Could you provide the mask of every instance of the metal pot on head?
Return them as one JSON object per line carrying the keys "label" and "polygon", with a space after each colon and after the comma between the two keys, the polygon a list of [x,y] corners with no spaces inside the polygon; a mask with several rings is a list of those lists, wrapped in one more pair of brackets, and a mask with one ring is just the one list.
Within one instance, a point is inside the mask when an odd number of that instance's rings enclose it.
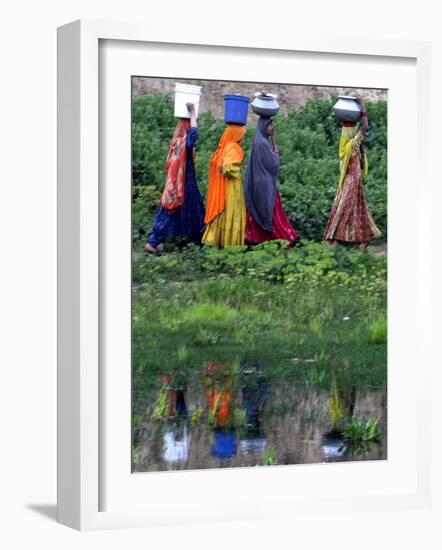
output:
{"label": "metal pot on head", "polygon": [[334,114],[338,120],[342,122],[346,122],[355,123],[359,122],[361,118],[361,108],[359,103],[356,97],[352,96],[338,96],[339,98],[335,105],[334,105],[332,109]]}
{"label": "metal pot on head", "polygon": [[257,92],[254,99],[251,104],[252,109],[258,116],[270,118],[276,115],[280,108],[279,104],[276,99],[278,95],[259,92]]}

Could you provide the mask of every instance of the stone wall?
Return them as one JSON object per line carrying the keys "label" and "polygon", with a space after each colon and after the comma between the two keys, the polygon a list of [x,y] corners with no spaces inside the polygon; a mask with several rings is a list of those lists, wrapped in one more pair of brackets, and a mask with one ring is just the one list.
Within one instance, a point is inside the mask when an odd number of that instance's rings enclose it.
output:
{"label": "stone wall", "polygon": [[157,92],[163,92],[173,96],[175,82],[179,82],[202,86],[202,97],[200,107],[200,113],[210,109],[216,117],[223,117],[224,107],[223,95],[228,94],[237,94],[248,96],[253,99],[254,93],[264,89],[270,93],[276,93],[281,107],[281,112],[285,114],[289,110],[303,106],[309,98],[316,99],[327,99],[333,95],[360,95],[366,100],[376,101],[381,100],[387,100],[387,90],[319,86],[284,84],[252,83],[182,79],[141,77],[132,77],[132,91],[135,96],[148,95]]}

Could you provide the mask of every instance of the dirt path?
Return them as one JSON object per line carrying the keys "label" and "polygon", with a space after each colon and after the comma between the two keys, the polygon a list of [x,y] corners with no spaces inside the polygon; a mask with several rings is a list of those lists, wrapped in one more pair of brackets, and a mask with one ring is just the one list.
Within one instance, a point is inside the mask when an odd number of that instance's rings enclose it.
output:
{"label": "dirt path", "polygon": [[369,245],[366,250],[376,256],[386,256],[387,254],[387,242],[381,242],[383,243]]}

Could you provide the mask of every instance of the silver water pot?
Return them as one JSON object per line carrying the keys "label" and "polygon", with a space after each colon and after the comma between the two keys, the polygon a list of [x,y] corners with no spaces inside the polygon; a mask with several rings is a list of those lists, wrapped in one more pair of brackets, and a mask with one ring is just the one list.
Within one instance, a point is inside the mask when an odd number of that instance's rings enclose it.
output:
{"label": "silver water pot", "polygon": [[339,121],[343,122],[352,122],[357,123],[361,118],[361,108],[359,103],[356,97],[352,96],[338,96],[339,98],[335,105],[334,105],[332,109],[334,114]]}
{"label": "silver water pot", "polygon": [[252,109],[256,114],[260,116],[269,118],[274,116],[278,113],[280,106],[276,99],[278,95],[257,92],[254,99],[251,104]]}

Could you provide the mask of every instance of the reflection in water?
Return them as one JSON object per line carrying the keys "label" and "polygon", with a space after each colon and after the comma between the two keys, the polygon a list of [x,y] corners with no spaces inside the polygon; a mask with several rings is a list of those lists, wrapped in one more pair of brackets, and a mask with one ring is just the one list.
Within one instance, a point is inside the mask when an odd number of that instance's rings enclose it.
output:
{"label": "reflection in water", "polygon": [[270,392],[269,385],[264,375],[262,365],[256,365],[248,366],[243,369],[243,378],[242,393],[243,401],[246,412],[246,420],[247,430],[251,433],[259,433],[261,430],[262,420],[265,404]]}
{"label": "reflection in water", "polygon": [[215,429],[213,434],[214,436],[214,441],[212,447],[212,455],[214,458],[218,458],[222,459],[234,457],[237,453],[236,440],[236,436],[235,431],[224,431]]}
{"label": "reflection in water", "polygon": [[345,457],[346,453],[344,438],[327,434],[322,437],[321,442],[321,447],[324,454],[324,459],[331,462],[334,461],[341,461]]}
{"label": "reflection in water", "polygon": [[333,375],[332,388],[330,399],[330,417],[332,429],[333,431],[338,432],[350,421],[354,414],[356,398],[356,387],[352,384],[346,383],[342,381],[337,381],[336,375]]}
{"label": "reflection in water", "polygon": [[225,365],[216,362],[212,362],[205,366],[203,370],[203,378],[206,391],[206,396],[208,407],[208,420],[210,425],[213,429],[213,441],[211,449],[212,458],[225,459],[232,458],[237,454],[236,435],[233,419],[233,367],[229,365]]}
{"label": "reflection in water", "polygon": [[[384,388],[367,392],[333,383],[329,391],[317,392],[305,385],[286,382],[271,386],[265,374],[265,368],[259,365],[236,366],[211,363],[204,366],[202,377],[183,381],[174,381],[171,376],[162,376],[160,389],[152,396],[145,417],[137,431],[137,452],[134,459],[134,471],[190,469],[278,464],[298,464],[357,460],[386,459],[387,424],[386,392]],[[379,444],[368,445],[356,454],[345,442],[338,428],[350,415],[358,420],[374,418],[379,420],[379,426],[383,434]]]}
{"label": "reflection in water", "polygon": [[231,424],[232,419],[233,379],[232,368],[216,362],[212,362],[207,364],[203,370],[203,379],[206,390],[206,397],[208,405],[209,419],[212,424],[217,428],[223,428]]}
{"label": "reflection in water", "polygon": [[185,401],[185,397],[184,390],[182,389],[177,389],[175,395],[175,410],[177,415],[182,418],[187,418],[187,409]]}
{"label": "reflection in water", "polygon": [[265,404],[270,394],[270,388],[261,364],[246,366],[242,371],[242,392],[243,404],[246,414],[246,425],[244,434],[240,441],[240,452],[245,455],[254,454],[261,454],[265,451],[267,444],[267,439],[264,433],[262,424]]}
{"label": "reflection in water", "polygon": [[267,439],[264,437],[253,437],[249,438],[241,438],[239,446],[240,452],[245,455],[256,454],[260,454],[264,452],[266,448],[267,444]]}
{"label": "reflection in water", "polygon": [[172,376],[168,374],[161,374],[159,378],[162,384],[157,400],[156,407],[153,414],[154,418],[165,423],[162,433],[162,459],[169,464],[175,464],[184,462],[188,459],[189,447],[189,439],[187,425],[187,419],[188,415],[185,397],[185,392],[183,387],[175,387]]}
{"label": "reflection in water", "polygon": [[164,451],[163,455],[164,461],[171,464],[186,461],[188,457],[189,447],[189,438],[187,432],[187,426],[184,424],[178,427],[165,429],[164,434]]}

